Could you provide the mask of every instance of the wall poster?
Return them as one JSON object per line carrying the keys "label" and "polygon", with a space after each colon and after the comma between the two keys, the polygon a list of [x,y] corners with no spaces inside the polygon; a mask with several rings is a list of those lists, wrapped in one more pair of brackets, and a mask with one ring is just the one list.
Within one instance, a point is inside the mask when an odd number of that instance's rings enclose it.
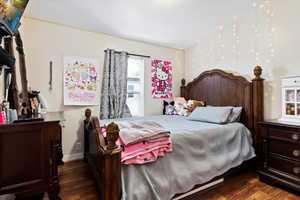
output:
{"label": "wall poster", "polygon": [[64,105],[99,105],[100,101],[99,97],[100,92],[99,87],[99,75],[98,71],[99,63],[97,59],[84,58],[80,57],[64,57]]}
{"label": "wall poster", "polygon": [[156,60],[152,60],[152,71],[151,69],[152,75],[152,97],[155,98],[171,98],[173,97],[172,88],[172,64],[170,61]]}

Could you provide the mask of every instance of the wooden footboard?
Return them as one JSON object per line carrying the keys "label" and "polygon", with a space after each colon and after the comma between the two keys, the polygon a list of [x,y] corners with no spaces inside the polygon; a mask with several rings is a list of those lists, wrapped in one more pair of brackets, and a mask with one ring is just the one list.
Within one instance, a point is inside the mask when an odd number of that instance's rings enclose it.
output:
{"label": "wooden footboard", "polygon": [[85,140],[85,151],[84,155],[85,161],[87,161],[90,167],[96,182],[98,191],[100,196],[100,200],[120,200],[122,195],[121,182],[121,153],[122,149],[116,145],[116,141],[119,136],[119,129],[117,125],[113,123],[108,125],[107,130],[106,136],[105,138],[100,129],[100,123],[98,117],[91,117],[91,110],[87,109],[85,113],[86,117],[84,122]]}

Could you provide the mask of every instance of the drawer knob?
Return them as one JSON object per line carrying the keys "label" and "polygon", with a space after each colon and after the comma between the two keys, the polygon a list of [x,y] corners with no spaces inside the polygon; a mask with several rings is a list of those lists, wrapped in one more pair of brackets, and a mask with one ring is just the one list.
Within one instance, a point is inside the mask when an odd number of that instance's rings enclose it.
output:
{"label": "drawer knob", "polygon": [[292,137],[293,140],[298,140],[299,139],[299,135],[297,134],[293,134]]}
{"label": "drawer knob", "polygon": [[298,157],[300,156],[300,151],[298,150],[294,150],[293,152],[293,156]]}
{"label": "drawer knob", "polygon": [[295,167],[294,166],[293,171],[295,174],[299,174],[300,172],[300,168],[299,167]]}

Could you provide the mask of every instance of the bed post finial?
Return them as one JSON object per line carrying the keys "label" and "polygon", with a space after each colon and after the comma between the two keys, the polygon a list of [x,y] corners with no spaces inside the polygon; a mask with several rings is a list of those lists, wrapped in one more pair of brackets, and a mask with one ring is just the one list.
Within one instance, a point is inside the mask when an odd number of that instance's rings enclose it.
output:
{"label": "bed post finial", "polygon": [[85,115],[87,121],[88,119],[88,122],[91,118],[91,112],[92,114],[91,108],[90,110],[89,108],[85,110]]}
{"label": "bed post finial", "polygon": [[184,87],[185,87],[186,83],[186,80],[183,78],[181,81],[181,86]]}
{"label": "bed post finial", "polygon": [[258,66],[257,65],[254,69],[255,80],[260,80],[261,79],[262,71],[262,67]]}
{"label": "bed post finial", "polygon": [[264,80],[265,79],[261,78],[262,72],[262,67],[258,66],[257,65],[254,69],[255,78],[252,80],[253,88],[253,119],[254,139],[254,146],[257,152],[257,155],[260,155],[260,148],[259,150],[260,142],[260,138],[259,133],[260,135],[258,123],[264,120]]}
{"label": "bed post finial", "polygon": [[181,86],[180,90],[181,94],[181,97],[187,98],[186,89],[186,80],[183,78],[181,81]]}
{"label": "bed post finial", "polygon": [[118,140],[119,136],[119,132],[120,130],[117,124],[113,123],[112,123],[108,125],[107,130],[107,138],[108,144],[107,148],[108,150],[112,150],[118,148],[117,144],[116,146],[116,141]]}

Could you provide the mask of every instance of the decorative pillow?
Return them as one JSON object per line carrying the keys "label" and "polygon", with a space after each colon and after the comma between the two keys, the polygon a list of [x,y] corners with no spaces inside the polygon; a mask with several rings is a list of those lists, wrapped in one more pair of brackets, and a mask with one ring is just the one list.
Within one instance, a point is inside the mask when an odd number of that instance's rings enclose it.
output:
{"label": "decorative pillow", "polygon": [[[243,108],[241,107],[236,107],[228,106],[224,106],[228,108],[232,108],[232,112],[228,119],[228,123],[232,123],[240,121],[241,115]],[[208,107],[212,107],[214,106],[210,106]]]}
{"label": "decorative pillow", "polygon": [[164,101],[164,105],[163,112],[164,115],[176,115],[175,106],[174,107],[175,103],[174,101],[170,102]]}
{"label": "decorative pillow", "polygon": [[174,99],[175,105],[175,109],[176,115],[187,116],[187,100],[186,102],[185,98],[181,97],[175,97]]}
{"label": "decorative pillow", "polygon": [[188,118],[188,120],[199,121],[212,123],[221,124],[226,124],[233,109],[229,107],[199,107],[195,109]]}
{"label": "decorative pillow", "polygon": [[182,105],[183,104],[175,104],[175,109],[176,115],[185,116],[187,116],[188,115],[187,110],[186,104]]}
{"label": "decorative pillow", "polygon": [[243,108],[241,107],[231,107],[233,108],[232,111],[232,112],[228,120],[229,123],[231,123],[240,121],[241,115]]}

